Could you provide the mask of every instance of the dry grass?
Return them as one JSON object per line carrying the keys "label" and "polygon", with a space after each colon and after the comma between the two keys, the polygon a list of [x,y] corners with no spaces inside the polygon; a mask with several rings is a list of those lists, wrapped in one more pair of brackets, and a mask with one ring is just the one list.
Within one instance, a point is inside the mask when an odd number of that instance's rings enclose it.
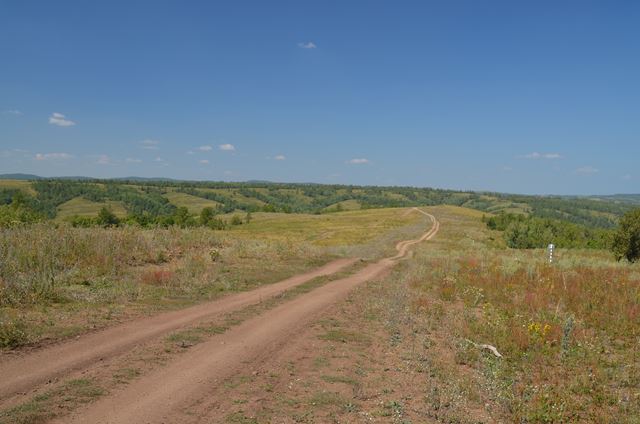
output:
{"label": "dry grass", "polygon": [[[431,244],[423,246],[405,271],[395,274],[404,297],[396,302],[402,306],[379,308],[390,317],[398,317],[398,310],[410,310],[408,320],[429,334],[439,353],[431,358],[436,367],[436,381],[440,388],[436,398],[432,393],[433,414],[443,421],[460,420],[473,408],[472,404],[493,418],[514,422],[638,422],[640,413],[640,268],[615,262],[607,251],[560,251],[556,263],[549,265],[542,250],[520,251],[497,249],[493,236],[475,219],[452,208],[433,208],[443,224],[441,231]],[[505,356],[500,360],[488,352],[479,350],[475,344],[486,343],[494,346]],[[399,296],[391,294],[384,298],[386,302]]]}
{"label": "dry grass", "polygon": [[[640,267],[614,262],[609,252],[586,250],[558,250],[557,262],[549,266],[543,250],[505,250],[498,234],[487,230],[476,212],[454,207],[428,208],[442,222],[440,233],[428,243],[417,246],[412,259],[398,264],[390,276],[358,287],[344,304],[336,305],[329,318],[315,325],[315,341],[291,341],[308,349],[295,355],[296,363],[275,366],[268,375],[243,390],[228,395],[250,400],[232,410],[262,422],[304,422],[481,423],[504,422],[535,423],[583,422],[594,423],[639,423],[640,411]],[[270,401],[251,402],[261,398],[260,384],[270,386],[279,395]],[[504,358],[497,358],[489,351],[478,348],[481,343],[495,346]]]}
{"label": "dry grass", "polygon": [[259,213],[254,214],[251,223],[233,228],[231,233],[246,237],[274,240],[287,240],[293,242],[305,242],[320,246],[334,247],[339,246],[351,246],[369,243],[377,237],[391,230],[410,225],[426,222],[418,213],[404,213],[408,208],[385,208],[351,211],[319,215],[303,214]]}
{"label": "dry grass", "polygon": [[[231,231],[215,231],[205,228],[142,229],[134,227],[108,228],[75,228],[65,225],[41,224],[0,231],[0,347],[14,347],[43,340],[67,337],[92,328],[108,325],[114,321],[160,309],[181,307],[236,291],[246,290],[283,279],[316,266],[337,256],[358,252],[376,254],[382,250],[376,245],[381,239],[387,244],[383,248],[392,248],[396,238],[415,229],[410,224],[417,216],[402,217],[403,210],[374,211],[368,216],[364,211],[354,216],[333,216],[327,220],[321,217],[274,214],[260,217]],[[331,230],[331,239],[320,241],[313,236]],[[376,247],[369,250],[367,242],[374,241]],[[357,247],[349,246],[349,242],[358,242]]]}

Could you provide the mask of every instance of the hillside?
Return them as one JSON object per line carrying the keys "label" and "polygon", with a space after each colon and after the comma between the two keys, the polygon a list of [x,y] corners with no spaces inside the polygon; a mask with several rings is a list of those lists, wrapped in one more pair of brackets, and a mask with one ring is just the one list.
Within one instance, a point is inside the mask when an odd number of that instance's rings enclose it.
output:
{"label": "hillside", "polygon": [[451,205],[474,209],[487,214],[511,213],[566,221],[593,227],[613,228],[620,216],[640,203],[640,195],[622,195],[591,197],[541,196],[456,191],[430,188],[328,185],[316,184],[292,184],[261,182],[236,183],[130,179],[126,180],[68,179],[21,179],[0,179],[0,204],[10,204],[19,192],[20,202],[33,211],[49,219],[61,219],[76,216],[95,216],[102,206],[116,207],[116,215],[159,217],[172,215],[182,206],[191,214],[198,214],[206,207],[211,207],[215,213],[223,214],[237,212],[331,213],[335,211],[389,207]]}

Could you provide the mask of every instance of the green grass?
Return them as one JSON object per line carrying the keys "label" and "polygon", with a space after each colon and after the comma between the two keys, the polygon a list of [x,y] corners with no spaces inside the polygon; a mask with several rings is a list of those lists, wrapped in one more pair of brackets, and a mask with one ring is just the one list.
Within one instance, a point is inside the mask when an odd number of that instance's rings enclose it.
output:
{"label": "green grass", "polygon": [[242,204],[252,205],[259,206],[264,206],[265,202],[259,199],[245,196],[240,193],[235,189],[217,189],[201,188],[200,190],[204,192],[210,192],[220,194],[228,197]]}
{"label": "green grass", "polygon": [[80,405],[88,403],[105,394],[107,392],[92,380],[83,378],[83,379],[68,380],[63,386],[38,395],[31,400],[20,405],[0,412],[0,424],[34,424],[48,421],[65,412],[70,409],[74,409]]}
{"label": "green grass", "polygon": [[63,221],[76,216],[96,217],[101,209],[106,206],[118,217],[125,217],[127,212],[122,203],[117,201],[108,201],[103,203],[90,201],[81,197],[76,197],[60,205],[57,210],[56,220]]}
{"label": "green grass", "polygon": [[360,210],[362,206],[361,205],[357,200],[346,200],[341,202],[335,203],[325,208],[324,207],[324,211],[335,211],[338,207],[342,209],[341,210],[345,211]]}
{"label": "green grass", "polygon": [[231,228],[231,233],[247,237],[292,242],[305,242],[320,246],[349,246],[363,244],[371,241],[392,229],[425,221],[420,214],[414,212],[406,213],[411,209],[405,208],[385,208],[343,212],[318,215],[298,214],[254,213],[251,223]]}
{"label": "green grass", "polygon": [[210,207],[215,209],[219,204],[219,203],[212,200],[206,199],[188,194],[184,193],[169,191],[163,195],[173,204],[178,207],[186,207],[193,214],[198,214],[206,207]]}
{"label": "green grass", "polygon": [[35,195],[36,193],[32,187],[30,181],[20,180],[8,180],[0,179],[0,189],[19,189],[30,195]]}

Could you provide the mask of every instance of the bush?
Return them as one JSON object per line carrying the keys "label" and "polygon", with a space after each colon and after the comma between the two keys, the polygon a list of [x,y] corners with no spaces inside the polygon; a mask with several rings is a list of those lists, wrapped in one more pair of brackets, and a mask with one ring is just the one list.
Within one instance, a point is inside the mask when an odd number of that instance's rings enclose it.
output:
{"label": "bush", "polygon": [[624,258],[631,262],[634,262],[640,258],[640,208],[626,213],[621,220],[618,228],[613,238],[612,250],[618,261]]}
{"label": "bush", "polygon": [[14,348],[28,343],[29,339],[24,322],[19,319],[12,319],[7,316],[0,315],[0,348]]}
{"label": "bush", "polygon": [[28,223],[33,223],[41,220],[41,217],[36,213],[21,206],[12,204],[13,205],[0,205],[0,228],[9,228]]}
{"label": "bush", "polygon": [[565,221],[553,219],[545,219],[514,214],[506,214],[502,213],[484,220],[488,228],[494,230],[504,231],[503,236],[508,247],[519,249],[544,248],[551,242],[560,248],[606,248],[610,246],[612,234],[610,230],[589,228],[584,226]]}
{"label": "bush", "polygon": [[214,219],[215,214],[213,208],[209,207],[204,207],[206,208],[203,208],[200,214],[200,225],[206,226],[213,219]]}
{"label": "bush", "polygon": [[116,215],[107,207],[102,207],[98,215],[96,222],[100,225],[106,227],[113,226],[117,226],[120,222]]}

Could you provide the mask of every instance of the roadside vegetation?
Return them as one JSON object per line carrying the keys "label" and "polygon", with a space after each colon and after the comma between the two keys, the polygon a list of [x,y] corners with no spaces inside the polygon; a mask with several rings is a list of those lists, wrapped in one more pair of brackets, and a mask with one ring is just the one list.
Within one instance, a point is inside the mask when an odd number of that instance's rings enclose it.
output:
{"label": "roadside vegetation", "polygon": [[614,230],[610,229],[596,228],[557,219],[532,217],[519,214],[502,213],[489,217],[483,216],[483,220],[489,229],[503,231],[503,237],[507,246],[511,248],[520,249],[542,248],[546,247],[551,243],[560,248],[584,248],[607,249],[612,247]]}
{"label": "roadside vegetation", "polygon": [[[278,422],[293,419],[304,422],[481,423],[502,422],[539,423],[579,422],[598,423],[637,423],[640,416],[640,361],[638,345],[640,338],[640,267],[627,261],[619,262],[607,251],[596,249],[558,249],[556,260],[550,265],[544,249],[507,249],[499,231],[487,229],[479,212],[448,206],[427,209],[441,221],[440,233],[429,242],[415,246],[413,258],[398,265],[390,276],[361,286],[343,303],[335,307],[327,317],[316,324],[310,337],[291,347],[296,356],[286,356],[258,374],[241,375],[226,389],[221,409],[228,411],[227,422]],[[259,396],[265,388],[280,394],[266,398]]]}
{"label": "roadside vegetation", "polygon": [[[374,211],[358,211],[329,215],[296,215],[258,213],[225,231],[219,231],[206,227],[160,227],[147,229],[129,225],[80,228],[48,221],[0,229],[0,348],[11,348],[48,339],[58,339],[156,310],[181,307],[236,291],[246,290],[283,279],[341,256],[352,255],[373,259],[392,249],[394,241],[408,233],[412,235],[422,230],[424,223],[418,215],[395,209],[378,209]],[[105,213],[104,220],[118,218]]]}
{"label": "roadside vegetation", "polygon": [[[0,350],[56,340],[162,310],[182,307],[281,280],[337,257],[349,256],[373,259],[391,255],[395,242],[423,233],[426,218],[405,208],[387,208],[383,206],[439,205],[428,208],[442,224],[435,239],[414,247],[411,259],[402,261],[389,276],[363,285],[314,327],[313,340],[300,341],[311,350],[268,372],[240,376],[224,386],[228,422],[317,421],[355,422],[380,418],[396,423],[432,421],[446,423],[510,422],[533,423],[578,422],[640,423],[640,398],[640,211],[632,201],[612,199],[560,198],[470,193],[425,189],[250,183],[208,183],[80,181],[40,181],[0,187]],[[212,334],[206,331],[174,335],[182,348]],[[550,243],[557,245],[552,263],[545,249]],[[265,400],[263,391],[283,394]],[[321,279],[299,289],[312,290]],[[244,312],[253,317],[261,308]]]}

